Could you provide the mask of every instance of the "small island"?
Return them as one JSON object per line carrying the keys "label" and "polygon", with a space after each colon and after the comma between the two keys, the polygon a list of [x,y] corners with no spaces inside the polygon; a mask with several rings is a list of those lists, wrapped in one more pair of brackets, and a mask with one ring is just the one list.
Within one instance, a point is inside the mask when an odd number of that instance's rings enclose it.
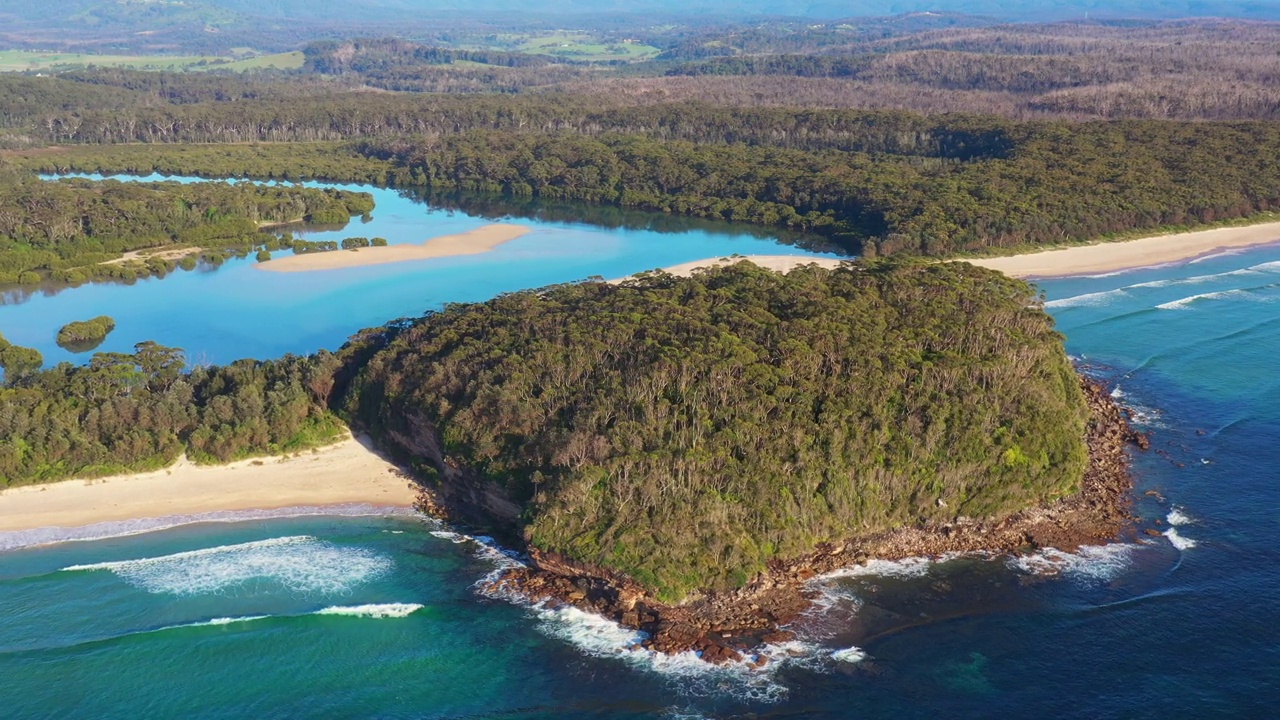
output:
{"label": "small island", "polygon": [[81,353],[90,351],[101,345],[109,334],[115,329],[115,322],[113,318],[104,315],[85,321],[73,321],[62,327],[58,332],[56,341],[59,347],[74,353]]}

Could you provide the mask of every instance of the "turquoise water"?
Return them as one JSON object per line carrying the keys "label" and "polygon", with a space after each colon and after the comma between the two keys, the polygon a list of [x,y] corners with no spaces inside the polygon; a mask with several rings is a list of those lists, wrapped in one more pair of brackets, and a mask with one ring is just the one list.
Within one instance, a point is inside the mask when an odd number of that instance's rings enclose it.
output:
{"label": "turquoise water", "polygon": [[[596,275],[609,279],[704,258],[740,254],[816,254],[769,238],[751,235],[731,225],[697,224],[699,228],[679,232],[618,228],[520,218],[480,217],[434,208],[389,189],[366,186],[307,183],[316,187],[336,187],[373,193],[377,205],[368,223],[356,218],[343,230],[300,233],[308,240],[340,240],[349,236],[385,237],[391,244],[423,242],[432,237],[462,232],[503,220],[530,226],[533,232],[482,255],[432,259],[388,265],[299,273],[279,273],[257,270],[254,258],[232,259],[216,269],[177,271],[164,278],[143,279],[131,285],[91,284],[50,294],[8,293],[10,302],[0,305],[0,332],[12,343],[39,349],[49,365],[62,361],[85,362],[92,353],[72,354],[55,345],[57,329],[69,322],[106,314],[116,319],[116,329],[96,351],[132,352],[133,345],[146,339],[185,349],[194,362],[226,363],[243,357],[264,358],[338,348],[354,331],[440,308],[445,302],[481,301],[506,292],[580,280]],[[141,180],[164,180],[158,174]]]}
{"label": "turquoise water", "polygon": [[[634,635],[580,613],[552,612],[478,594],[472,584],[512,560],[484,545],[414,517],[236,517],[118,538],[19,548],[59,536],[34,533],[0,535],[0,626],[0,692],[7,717],[715,718],[1270,717],[1280,700],[1280,470],[1280,248],[1264,248],[1166,268],[1041,283],[1070,350],[1094,374],[1119,386],[1118,395],[1153,434],[1153,451],[1137,456],[1137,514],[1166,534],[1070,555],[1047,553],[1025,559],[963,557],[937,562],[884,563],[818,581],[823,601],[799,626],[801,641],[768,651],[773,659],[765,672],[707,668],[691,658],[660,659],[626,649]],[[93,529],[89,537],[144,529],[127,524]],[[260,618],[209,624],[221,618]]]}

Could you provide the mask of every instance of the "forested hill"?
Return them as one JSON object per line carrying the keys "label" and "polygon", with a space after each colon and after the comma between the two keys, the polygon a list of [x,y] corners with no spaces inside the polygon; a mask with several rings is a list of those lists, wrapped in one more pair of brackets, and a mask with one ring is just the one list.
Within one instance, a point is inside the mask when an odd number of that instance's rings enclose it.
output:
{"label": "forested hill", "polygon": [[342,431],[339,417],[362,430],[419,474],[447,514],[505,537],[633,578],[668,600],[740,586],[772,560],[799,557],[819,545],[928,521],[1000,517],[1079,491],[1087,460],[1085,401],[1056,331],[1029,284],[965,264],[882,261],[853,263],[832,272],[812,266],[781,275],[744,263],[682,279],[656,272],[618,285],[590,282],[515,293],[364,331],[338,353],[183,370],[182,351],[143,342],[134,354],[98,353],[85,368],[64,364],[42,372],[22,348],[6,348],[6,383],[0,395],[0,487],[161,468],[184,453],[208,463],[299,450],[333,439]]}
{"label": "forested hill", "polygon": [[683,279],[659,273],[616,285],[588,283],[506,295],[479,305],[453,305],[414,324],[371,333],[347,350],[348,358],[365,356],[343,404],[348,416],[389,450],[419,469],[448,514],[582,562],[624,573],[673,600],[696,590],[736,588],[774,559],[805,554],[818,544],[933,519],[1001,516],[1076,491],[1084,473],[1086,405],[1060,339],[1028,284],[964,264],[891,264],[881,262],[828,271],[810,267],[781,276],[746,263]]}
{"label": "forested hill", "polygon": [[[1014,3],[985,0],[740,0],[730,3],[709,0],[471,0],[205,0],[176,3],[105,3],[100,0],[67,0],[36,9],[23,0],[0,0],[0,12],[59,18],[90,14],[104,22],[190,16],[223,21],[237,17],[334,22],[397,21],[413,23],[422,17],[452,18],[462,14],[483,19],[504,16],[569,18],[608,15],[663,17],[709,16],[718,19],[743,19],[765,16],[828,18],[862,17],[927,12],[947,12],[987,15],[1003,18],[1081,17],[1090,12],[1096,17],[1176,17],[1180,16],[1279,17],[1278,3],[1260,0],[1244,4],[1227,0],[1201,0],[1190,2],[1170,0],[1030,0]],[[150,13],[141,13],[130,5],[149,6]]]}

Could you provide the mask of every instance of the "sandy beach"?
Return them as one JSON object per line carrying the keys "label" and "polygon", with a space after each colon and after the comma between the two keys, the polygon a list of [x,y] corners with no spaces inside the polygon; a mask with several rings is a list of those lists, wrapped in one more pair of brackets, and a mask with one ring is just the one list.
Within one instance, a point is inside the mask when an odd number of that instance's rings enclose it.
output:
{"label": "sandy beach", "polygon": [[49,527],[77,527],[98,523],[223,511],[254,510],[361,503],[389,507],[410,507],[416,499],[407,479],[392,465],[351,437],[341,443],[293,457],[247,460],[224,466],[198,466],[184,459],[169,468],[155,472],[90,480],[75,480],[9,489],[0,493],[0,531],[15,531]]}
{"label": "sandy beach", "polygon": [[993,269],[1021,278],[1044,278],[1112,272],[1193,259],[1220,250],[1270,244],[1280,241],[1280,221],[1260,224],[1154,236],[1128,241],[1101,243],[1006,257],[968,259],[972,264]]}
{"label": "sandy beach", "polygon": [[492,224],[465,232],[433,238],[421,244],[406,244],[290,255],[259,263],[254,266],[261,270],[276,272],[301,272],[386,264],[425,259],[451,257],[486,253],[531,231],[529,227],[512,224]]}
{"label": "sandy beach", "polygon": [[[1221,250],[1264,245],[1280,242],[1280,221],[1260,224],[1154,236],[1127,241],[1098,243],[1012,256],[985,258],[960,258],[956,260],[1000,271],[1017,278],[1048,278],[1120,271],[1193,259]],[[668,273],[686,277],[696,269],[720,266],[746,260],[768,269],[785,273],[798,266],[812,263],[827,268],[832,268],[847,260],[798,256],[753,255],[724,258],[709,258],[663,268]]]}

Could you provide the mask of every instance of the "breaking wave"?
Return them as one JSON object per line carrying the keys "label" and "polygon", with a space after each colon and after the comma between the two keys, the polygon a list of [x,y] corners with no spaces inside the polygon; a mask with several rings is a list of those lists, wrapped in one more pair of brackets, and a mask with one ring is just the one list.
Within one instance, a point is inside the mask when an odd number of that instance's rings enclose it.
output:
{"label": "breaking wave", "polygon": [[369,604],[354,606],[338,606],[328,607],[311,614],[322,616],[335,615],[372,618],[376,619],[395,618],[404,618],[423,608],[422,604],[408,603],[388,603],[386,604]]}
{"label": "breaking wave", "polygon": [[858,647],[851,647],[839,650],[831,652],[831,658],[837,661],[851,664],[860,662],[867,658],[867,653]]}
{"label": "breaking wave", "polygon": [[1012,558],[1009,562],[1010,566],[1024,573],[1036,575],[1060,575],[1084,581],[1104,581],[1113,579],[1130,567],[1134,545],[1112,544],[1101,546],[1081,546],[1076,553],[1068,553],[1057,549],[1047,548],[1027,556]]}
{"label": "breaking wave", "polygon": [[1094,306],[1103,305],[1127,295],[1125,287],[1113,290],[1090,293],[1048,301],[1043,305],[1047,309]]}
{"label": "breaking wave", "polygon": [[1187,538],[1179,534],[1177,528],[1171,527],[1162,534],[1169,540],[1170,544],[1180,551],[1184,551],[1196,547],[1198,543],[1190,538]]}
{"label": "breaking wave", "polygon": [[386,573],[392,566],[391,560],[367,549],[342,547],[307,536],[291,536],[184,552],[159,557],[71,566],[62,569],[66,572],[110,571],[131,585],[151,593],[184,596],[225,593],[241,589],[254,582],[268,582],[295,593],[333,595],[348,592],[356,586]]}

